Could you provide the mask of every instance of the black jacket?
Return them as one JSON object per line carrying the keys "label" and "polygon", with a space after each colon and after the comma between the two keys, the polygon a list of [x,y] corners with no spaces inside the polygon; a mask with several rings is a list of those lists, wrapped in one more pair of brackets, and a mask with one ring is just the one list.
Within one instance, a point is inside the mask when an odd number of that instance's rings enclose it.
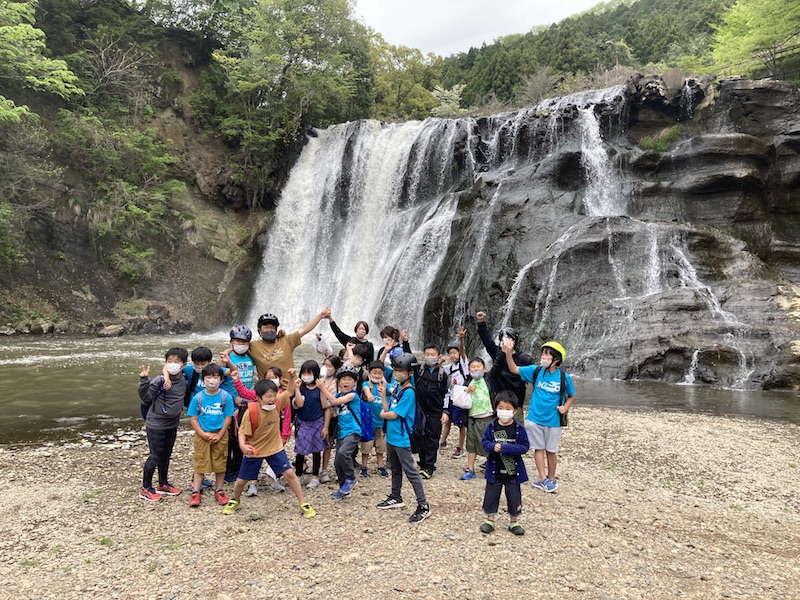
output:
{"label": "black jacket", "polygon": [[[485,349],[492,359],[493,364],[488,376],[488,383],[495,395],[501,391],[508,390],[513,392],[518,399],[519,407],[523,407],[525,396],[525,384],[518,375],[511,373],[508,368],[505,354],[495,342],[485,322],[479,322],[478,327],[478,332]],[[528,366],[533,364],[532,356],[515,350],[513,356],[514,362],[519,366]]]}

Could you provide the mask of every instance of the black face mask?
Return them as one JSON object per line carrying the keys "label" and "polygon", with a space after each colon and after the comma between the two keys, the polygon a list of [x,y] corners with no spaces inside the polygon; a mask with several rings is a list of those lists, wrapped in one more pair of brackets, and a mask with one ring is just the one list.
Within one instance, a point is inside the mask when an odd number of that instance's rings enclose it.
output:
{"label": "black face mask", "polygon": [[272,342],[276,341],[277,333],[273,331],[268,331],[266,332],[261,334],[261,338],[266,342]]}

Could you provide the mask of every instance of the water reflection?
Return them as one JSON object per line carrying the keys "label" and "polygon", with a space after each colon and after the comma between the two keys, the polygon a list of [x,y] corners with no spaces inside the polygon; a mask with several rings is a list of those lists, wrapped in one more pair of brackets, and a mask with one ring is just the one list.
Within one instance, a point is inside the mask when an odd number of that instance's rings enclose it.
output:
{"label": "water reflection", "polygon": [[[93,338],[67,338],[52,336],[16,336],[0,340],[0,364],[5,393],[0,409],[0,443],[32,442],[73,437],[82,431],[137,427],[141,425],[138,396],[136,390],[140,364],[148,364],[153,375],[161,368],[165,351],[174,345],[190,349],[202,345],[210,347],[215,354],[227,347],[227,331],[217,333],[176,336],[142,336],[107,339]],[[722,390],[686,385],[676,386],[642,382],[599,381],[576,379],[579,403],[592,405],[664,411],[685,411],[715,414],[742,415],[800,423],[800,405],[795,392],[770,392]],[[303,344],[294,352],[297,364],[308,358],[319,358],[310,344]]]}

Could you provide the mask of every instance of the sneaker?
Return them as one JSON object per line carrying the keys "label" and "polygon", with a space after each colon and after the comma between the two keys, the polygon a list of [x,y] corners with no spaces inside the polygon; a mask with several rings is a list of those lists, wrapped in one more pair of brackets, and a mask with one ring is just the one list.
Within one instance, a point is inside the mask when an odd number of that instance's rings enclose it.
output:
{"label": "sneaker", "polygon": [[541,481],[536,481],[532,482],[533,487],[534,487],[543,491],[547,491],[545,481],[543,480]]}
{"label": "sneaker", "polygon": [[465,453],[463,452],[462,448],[457,447],[451,456],[451,459],[457,459],[463,457]]}
{"label": "sneaker", "polygon": [[179,495],[181,493],[181,489],[177,488],[173,486],[167,482],[166,484],[157,486],[156,488],[156,492],[162,495],[175,496]]}
{"label": "sneaker", "polygon": [[279,492],[285,492],[285,486],[281,484],[280,480],[275,480],[272,484],[270,488],[272,491]]}
{"label": "sneaker", "polygon": [[224,506],[223,511],[223,515],[229,515],[234,513],[238,508],[240,504],[238,500],[229,500],[229,502]]}
{"label": "sneaker", "polygon": [[327,483],[331,481],[328,471],[322,471],[319,478],[320,483]]}
{"label": "sneaker", "polygon": [[311,505],[310,503],[306,502],[302,504],[301,503],[300,508],[304,517],[308,518],[312,518],[316,515],[316,511]]}
{"label": "sneaker", "polygon": [[422,521],[431,515],[431,511],[429,505],[419,505],[413,514],[409,518],[409,522],[413,523],[417,523]]}
{"label": "sneaker", "polygon": [[348,496],[351,492],[353,487],[356,485],[357,481],[354,479],[346,479],[342,485],[339,490],[343,496]]}
{"label": "sneaker", "polygon": [[257,496],[258,494],[257,486],[255,482],[250,482],[247,488],[246,495],[249,497]]}
{"label": "sneaker", "polygon": [[485,534],[490,534],[495,530],[495,526],[493,522],[487,519],[482,523],[480,527],[480,531]]}
{"label": "sneaker", "polygon": [[469,469],[465,469],[465,470],[461,477],[461,480],[469,480],[474,479],[477,477],[474,471]]}
{"label": "sneaker", "polygon": [[338,490],[331,495],[332,499],[337,501],[342,499],[344,496],[341,491],[342,490]]}
{"label": "sneaker", "polygon": [[[237,480],[238,474],[232,473],[226,473],[224,480],[227,483],[233,483]],[[207,486],[204,487],[209,487],[213,484],[209,481]],[[205,486],[205,481],[204,484]]]}
{"label": "sneaker", "polygon": [[225,491],[221,489],[217,489],[214,494],[215,498],[220,505],[227,505],[229,499]]}
{"label": "sneaker", "polygon": [[318,477],[314,476],[312,476],[306,486],[307,489],[312,490],[313,490],[319,487],[320,483],[320,481]]}
{"label": "sneaker", "polygon": [[544,491],[550,493],[556,492],[558,486],[557,479],[551,479],[547,476],[543,482],[544,487]]}
{"label": "sneaker", "polygon": [[430,479],[432,475],[427,469],[422,468],[418,470],[420,475],[423,479]]}
{"label": "sneaker", "polygon": [[143,488],[140,488],[138,498],[154,502],[160,501],[162,499],[162,495],[155,491],[153,487]]}
{"label": "sneaker", "polygon": [[515,535],[520,536],[525,535],[525,530],[519,523],[513,522],[508,527],[509,531]]}
{"label": "sneaker", "polygon": [[405,507],[405,502],[401,499],[397,499],[391,496],[389,496],[383,501],[376,505],[376,508],[381,509],[387,509],[400,508]]}
{"label": "sneaker", "polygon": [[201,493],[204,489],[209,488],[213,485],[211,481],[207,479],[204,479],[201,484],[199,492],[200,491]]}
{"label": "sneaker", "polygon": [[368,477],[368,470],[366,467],[362,467],[360,470],[360,477]]}
{"label": "sneaker", "polygon": [[198,507],[201,503],[201,493],[196,491],[191,494],[189,502],[189,506],[192,507]]}
{"label": "sneaker", "polygon": [[386,468],[384,467],[379,467],[377,470],[378,474],[384,477],[389,477],[389,474]]}

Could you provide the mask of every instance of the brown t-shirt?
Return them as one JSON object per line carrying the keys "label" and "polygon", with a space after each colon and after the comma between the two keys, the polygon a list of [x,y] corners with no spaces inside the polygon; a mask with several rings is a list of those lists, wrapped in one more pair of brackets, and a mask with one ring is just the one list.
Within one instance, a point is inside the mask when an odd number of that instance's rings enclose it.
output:
{"label": "brown t-shirt", "polygon": [[255,365],[259,379],[263,379],[267,369],[273,366],[280,368],[282,372],[282,386],[286,387],[288,383],[287,373],[290,368],[294,368],[293,350],[301,344],[301,337],[296,330],[270,343],[260,339],[255,340],[250,343],[249,354]]}
{"label": "brown t-shirt", "polygon": [[280,413],[289,404],[290,398],[289,393],[285,391],[279,394],[276,403],[276,409],[271,411],[263,410],[259,405],[259,424],[254,434],[251,427],[249,410],[245,411],[240,427],[240,431],[249,438],[248,443],[256,449],[257,453],[256,458],[261,458],[274,455],[284,448],[280,433]]}

